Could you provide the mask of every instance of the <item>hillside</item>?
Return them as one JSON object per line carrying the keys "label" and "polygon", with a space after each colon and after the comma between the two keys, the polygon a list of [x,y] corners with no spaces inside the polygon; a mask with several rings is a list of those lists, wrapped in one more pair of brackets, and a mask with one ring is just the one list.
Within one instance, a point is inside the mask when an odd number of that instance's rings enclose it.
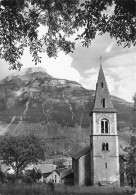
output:
{"label": "hillside", "polygon": [[[89,138],[88,136],[90,132],[89,127],[90,123],[90,119],[89,114],[92,108],[94,99],[95,91],[93,90],[88,90],[82,87],[79,83],[72,81],[61,79],[54,78],[49,75],[41,68],[29,68],[24,71],[12,75],[3,79],[0,83],[0,135],[4,135],[5,133],[9,133],[13,135],[25,135],[31,133],[33,133],[42,137],[49,140],[53,138],[54,139],[64,139],[66,143],[71,141],[75,143],[75,140],[80,140],[81,145],[87,143]],[[125,127],[129,127],[132,128],[132,112],[133,104],[114,96],[112,95],[113,103],[118,112],[118,131]],[[58,144],[58,141],[55,143]]]}

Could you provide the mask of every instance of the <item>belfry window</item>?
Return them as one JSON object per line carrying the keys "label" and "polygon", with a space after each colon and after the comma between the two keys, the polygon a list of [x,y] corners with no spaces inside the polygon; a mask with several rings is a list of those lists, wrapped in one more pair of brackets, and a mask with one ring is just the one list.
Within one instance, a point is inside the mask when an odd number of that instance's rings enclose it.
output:
{"label": "belfry window", "polygon": [[109,121],[106,119],[102,119],[101,122],[101,133],[109,133]]}
{"label": "belfry window", "polygon": [[101,86],[103,89],[103,83],[102,81]]}

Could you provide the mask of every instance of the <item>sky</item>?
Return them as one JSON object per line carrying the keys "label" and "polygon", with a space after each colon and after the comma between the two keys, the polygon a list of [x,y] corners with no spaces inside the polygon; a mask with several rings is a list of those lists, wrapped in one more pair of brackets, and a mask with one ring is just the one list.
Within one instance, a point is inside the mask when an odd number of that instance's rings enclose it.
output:
{"label": "sky", "polygon": [[[89,48],[84,48],[78,40],[76,43],[76,47],[74,53],[70,53],[66,55],[62,52],[59,52],[58,58],[54,59],[55,58],[49,58],[44,52],[41,56],[43,61],[37,65],[46,69],[47,73],[54,77],[64,79],[72,80],[77,82],[81,84],[84,88],[92,90],[96,88],[96,84],[100,65],[100,57],[102,57],[101,61],[110,93],[111,94],[126,100],[133,103],[133,97],[136,90],[136,47],[127,48],[123,48],[123,46],[118,46],[113,37],[111,40],[110,35],[106,34],[102,36],[97,35],[95,40],[93,40]],[[0,80],[11,74],[15,72],[15,70],[9,70],[9,65],[5,61],[0,59]],[[28,47],[24,53],[23,57],[21,58],[21,62],[23,65],[22,69],[35,66],[29,53]],[[43,28],[39,29],[40,35],[42,35]],[[75,36],[70,39],[74,40]]]}

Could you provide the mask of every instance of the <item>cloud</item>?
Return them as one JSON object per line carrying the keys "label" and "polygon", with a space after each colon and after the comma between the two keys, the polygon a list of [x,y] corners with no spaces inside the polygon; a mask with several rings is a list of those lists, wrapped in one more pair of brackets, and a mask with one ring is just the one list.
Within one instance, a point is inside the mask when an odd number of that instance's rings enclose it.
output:
{"label": "cloud", "polygon": [[[92,68],[89,70],[85,71],[86,77],[86,79],[82,79],[81,82],[84,87],[88,89],[93,89],[95,90],[98,77],[99,69],[100,68]],[[111,94],[114,90],[115,88],[115,82],[113,77],[109,74],[108,73],[108,72],[104,70],[106,81],[108,85],[108,88]]]}
{"label": "cloud", "polygon": [[[100,60],[100,56],[102,56],[102,62],[103,68],[110,93],[118,97],[131,101],[133,96],[136,91],[136,53],[134,47],[130,48],[131,49],[121,47],[117,45],[115,39],[111,39],[108,34],[101,36],[96,36],[96,39],[94,40],[89,48],[83,48],[79,42],[76,46],[76,49],[73,54],[66,55],[62,52],[59,53],[58,58],[54,59],[55,58],[49,58],[45,53],[41,54],[42,59],[42,63],[40,63],[36,66],[41,66],[45,68],[49,74],[55,77],[63,79],[73,80],[78,82],[88,89],[95,89],[98,76]],[[24,55],[21,60],[24,66],[21,68],[33,67],[35,66],[29,53],[29,49],[26,49]],[[0,60],[0,77],[1,79],[8,75],[12,71],[8,71],[8,64],[4,60]],[[40,39],[45,32],[46,34],[47,27],[41,27],[39,37],[40,35]],[[75,34],[71,39],[73,41],[76,35]]]}
{"label": "cloud", "polygon": [[123,54],[113,57],[110,58],[103,63],[103,66],[104,68],[107,72],[113,79],[113,83],[112,83],[114,87],[113,93],[117,96],[132,102],[132,98],[134,94],[136,91],[136,84],[135,86],[136,80],[136,52],[131,52],[133,53],[127,53]]}
{"label": "cloud", "polygon": [[109,44],[105,51],[106,52],[110,52],[111,51],[114,44],[114,42],[113,42]]}
{"label": "cloud", "polygon": [[[46,53],[43,53],[39,56],[43,57],[41,59],[41,63],[40,63],[37,65],[36,66],[42,67],[46,69],[47,73],[54,77],[58,78],[71,80],[79,82],[81,78],[82,78],[77,70],[71,66],[73,59],[70,55],[65,55],[64,52],[59,52],[58,56],[55,60],[55,58],[49,58]],[[24,55],[21,60],[22,64],[23,64],[23,68],[22,69],[34,66],[34,62],[32,62],[32,58],[29,53],[29,50],[27,49],[24,54]]]}
{"label": "cloud", "polygon": [[[135,86],[136,80],[136,52],[131,52],[133,53],[128,53],[122,54],[112,57],[111,57],[103,62],[103,68],[110,93],[111,94],[131,102],[133,101],[132,99],[136,90],[136,84]],[[80,82],[85,88],[90,89],[94,89],[96,88],[96,84],[98,77],[99,68],[97,68],[93,67],[88,70],[84,71],[85,77],[84,75],[84,79],[80,80]],[[109,45],[112,46],[112,45],[113,44]]]}
{"label": "cloud", "polygon": [[84,88],[89,89],[94,89],[95,91],[96,85],[96,84],[98,76],[98,68],[92,68],[89,70],[87,70],[83,73],[85,73],[85,77],[80,80],[80,82]]}

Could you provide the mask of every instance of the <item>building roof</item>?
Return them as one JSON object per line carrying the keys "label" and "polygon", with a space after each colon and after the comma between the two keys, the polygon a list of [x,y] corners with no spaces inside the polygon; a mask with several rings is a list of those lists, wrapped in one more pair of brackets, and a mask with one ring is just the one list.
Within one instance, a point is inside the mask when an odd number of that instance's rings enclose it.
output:
{"label": "building roof", "polygon": [[87,146],[78,151],[72,155],[72,158],[76,159],[76,160],[82,156],[83,156],[90,151],[90,146],[91,145]]}
{"label": "building roof", "polygon": [[62,171],[63,173],[63,171],[67,169],[65,168],[62,168],[54,170],[58,175],[60,175]]}
{"label": "building roof", "polygon": [[[105,78],[105,76],[103,70],[102,65],[100,65],[99,73],[97,82],[96,87],[95,97],[94,104],[92,112],[117,112],[117,111],[113,106],[112,102],[108,88]],[[106,105],[104,107],[103,105],[103,98],[105,102],[104,104]]]}
{"label": "building roof", "polygon": [[47,172],[49,173],[45,173],[44,172],[43,177],[46,178],[50,175],[51,175],[52,172]]}
{"label": "building roof", "polygon": [[57,166],[53,164],[37,164],[39,165],[35,165],[34,168],[36,170],[40,170],[42,174],[43,173],[47,173],[52,172],[57,169]]}
{"label": "building roof", "polygon": [[73,173],[73,171],[72,167],[70,167],[61,172],[61,179]]}

